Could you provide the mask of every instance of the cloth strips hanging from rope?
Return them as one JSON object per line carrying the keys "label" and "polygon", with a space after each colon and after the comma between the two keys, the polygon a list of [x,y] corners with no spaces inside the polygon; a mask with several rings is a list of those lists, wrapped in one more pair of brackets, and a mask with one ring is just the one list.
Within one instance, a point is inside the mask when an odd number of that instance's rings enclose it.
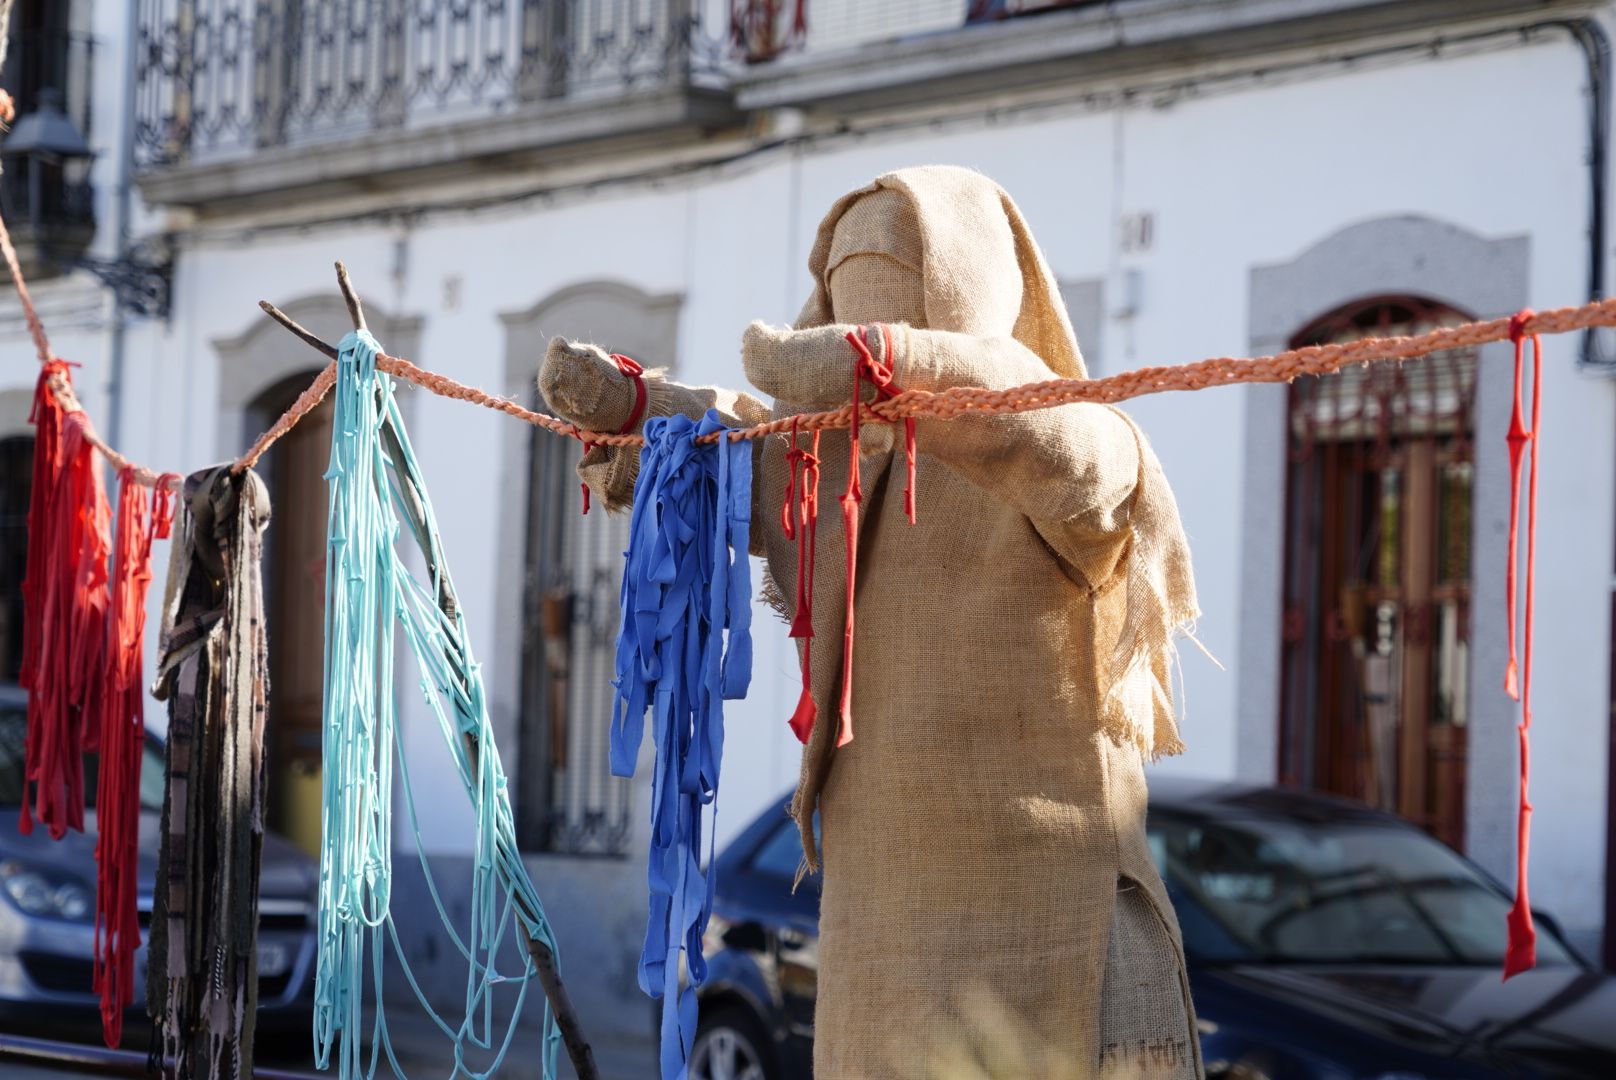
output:
{"label": "cloth strips hanging from rope", "polygon": [[136,483],[131,466],[120,471],[106,661],[103,672],[96,802],[96,856],[97,872],[93,988],[99,994],[104,1041],[115,1049],[121,1041],[123,1012],[133,998],[135,953],[141,941],[137,909],[141,766],[145,749],[143,653],[147,590],[152,579],[151,556],[153,539],[169,537],[173,511],[172,492],[166,480],[149,491]]}
{"label": "cloth strips hanging from rope", "polygon": [[[1532,354],[1531,427],[1526,427],[1523,407],[1525,327],[1533,312],[1524,310],[1511,319],[1511,338],[1514,344],[1514,397],[1507,437],[1510,474],[1510,504],[1506,577],[1506,609],[1509,657],[1505,675],[1505,693],[1521,702],[1521,718],[1518,724],[1519,772],[1515,897],[1507,919],[1508,936],[1504,966],[1504,979],[1536,966],[1536,935],[1528,894],[1528,866],[1532,807],[1529,794],[1530,756],[1529,736],[1532,720],[1531,694],[1535,604],[1535,555],[1538,469],[1541,426],[1542,352],[1540,336],[1531,333]],[[1517,660],[1517,624],[1516,613],[1518,542],[1523,464],[1528,478],[1524,625],[1520,635],[1520,654]]]}
{"label": "cloth strips hanging from rope", "polygon": [[251,1077],[257,1000],[257,929],[264,822],[264,725],[267,708],[267,660],[262,589],[262,537],[271,513],[267,489],[257,475],[220,466],[192,474],[185,482],[181,523],[173,543],[163,606],[163,632],[154,695],[169,705],[165,791],[147,965],[147,1008],[156,1029],[153,1070],[169,1057],[174,1080]]}
{"label": "cloth strips hanging from rope", "polygon": [[[377,371],[378,344],[368,332],[356,330],[340,342],[332,449],[327,478],[330,494],[326,575],[323,820],[314,1033],[317,1065],[327,1068],[335,1045],[340,1077],[373,1076],[383,1052],[397,1075],[403,1075],[390,1039],[382,997],[384,958],[390,947],[428,1019],[454,1044],[455,1076],[492,1076],[508,1053],[535,968],[536,946],[555,956],[556,944],[517,848],[507,783],[494,742],[480,673],[446,567],[435,519],[395,398],[393,379]],[[440,728],[454,769],[466,787],[476,819],[469,922],[462,933],[449,917],[424,851],[393,697],[394,630],[400,630],[418,664],[420,689]],[[463,1020],[450,1021],[428,1003],[404,954],[391,912],[394,755],[417,853],[440,920],[467,967]],[[398,546],[402,515],[427,562],[427,581],[421,582],[406,568]],[[516,983],[514,1010],[507,1029],[497,1039],[492,1011],[495,988],[506,982]],[[546,1004],[541,1069],[544,1078],[554,1077],[560,1033]],[[375,1009],[368,1066],[361,1046],[367,958]],[[496,966],[503,948],[528,942],[522,974],[503,976]],[[490,1053],[486,1069],[476,1071],[466,1059],[470,1047]]]}
{"label": "cloth strips hanging from rope", "polygon": [[108,603],[107,577],[110,513],[83,412],[66,410],[55,389],[56,379],[71,384],[66,363],[55,359],[41,367],[30,420],[36,427],[32,486],[28,516],[28,548],[24,587],[24,646],[20,683],[29,691],[24,798],[18,826],[22,833],[31,835],[36,817],[56,840],[70,829],[84,829],[84,780],[81,750],[94,749],[99,737],[96,712]]}
{"label": "cloth strips hanging from rope", "polygon": [[[744,697],[752,675],[751,588],[748,549],[753,460],[749,446],[726,439],[702,445],[701,437],[727,430],[714,410],[698,422],[680,414],[647,420],[622,584],[610,760],[613,775],[632,777],[644,733],[646,711],[651,709],[656,757],[652,785],[652,833],[648,869],[650,912],[639,968],[640,987],[662,1003],[660,1064],[663,1080],[684,1080],[697,1020],[695,990],[706,978],[702,939],[712,908],[715,884],[711,859],[702,873],[703,806],[716,806],[724,737],[723,700]],[[689,980],[681,990],[681,951]]]}

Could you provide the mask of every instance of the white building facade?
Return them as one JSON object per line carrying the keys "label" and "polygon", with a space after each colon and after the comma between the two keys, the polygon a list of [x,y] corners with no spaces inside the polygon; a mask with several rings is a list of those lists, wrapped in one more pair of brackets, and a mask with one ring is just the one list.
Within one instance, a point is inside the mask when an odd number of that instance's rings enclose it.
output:
{"label": "white building facade", "polygon": [[[838,195],[893,167],[941,161],[980,168],[1012,192],[1063,285],[1084,352],[1097,374],[1579,303],[1608,287],[1609,5],[1547,1],[1113,0],[1015,15],[955,2],[808,0],[800,33],[793,4],[731,39],[727,4],[680,0],[415,5],[166,0],[67,4],[71,30],[96,42],[88,108],[96,228],[89,252],[111,262],[135,240],[146,262],[172,261],[166,315],[119,314],[96,277],[42,260],[35,293],[92,414],[136,461],[182,472],[237,454],[325,362],[258,312],[266,298],[333,342],[347,327],[330,264],[347,262],[383,346],[426,367],[531,404],[545,341],[555,334],[594,340],[693,382],[740,386],[739,333],[752,318],[788,323],[807,294],[806,250],[819,219]],[[1204,616],[1198,636],[1224,669],[1185,650],[1186,753],[1158,770],[1318,788],[1372,801],[1421,821],[1506,881],[1513,876],[1517,710],[1502,692],[1511,350],[1502,344],[1381,374],[1147,397],[1129,405],[1164,461],[1194,547]],[[642,928],[647,785],[607,777],[604,740],[623,523],[579,513],[574,444],[467,405],[406,389],[409,422],[484,672],[529,862],[593,1031],[645,1031],[633,974]],[[1568,335],[1546,338],[1540,506],[1532,898],[1592,955],[1611,954],[1613,561],[1616,551],[1616,339]],[[277,504],[271,530],[272,784],[280,829],[316,841],[324,429],[317,416],[265,460]],[[799,673],[782,625],[760,608],[752,694],[731,708],[717,834],[721,843],[794,783],[799,748],[786,727]],[[400,703],[426,848],[444,868],[468,857],[469,819],[431,718],[401,676]],[[15,303],[3,300],[0,440],[23,435],[35,370]]]}

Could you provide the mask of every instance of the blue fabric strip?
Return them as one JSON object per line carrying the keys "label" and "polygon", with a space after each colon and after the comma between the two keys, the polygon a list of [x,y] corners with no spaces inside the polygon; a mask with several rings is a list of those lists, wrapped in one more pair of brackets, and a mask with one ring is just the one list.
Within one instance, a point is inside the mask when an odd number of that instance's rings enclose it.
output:
{"label": "blue fabric strip", "polygon": [[[448,573],[434,514],[394,397],[393,380],[374,367],[379,345],[362,330],[340,342],[329,485],[323,737],[323,817],[314,1026],[316,1064],[326,1069],[335,1045],[341,1077],[373,1076],[384,1051],[395,1074],[404,1076],[391,1045],[382,1002],[384,959],[390,946],[427,1017],[454,1045],[455,1077],[486,1077],[496,1072],[509,1049],[534,970],[524,952],[522,974],[504,977],[496,968],[497,955],[513,945],[515,921],[559,956],[544,910],[518,853],[507,783],[493,737],[480,674]],[[445,910],[422,844],[393,698],[394,628],[400,630],[418,664],[420,689],[439,726],[452,768],[462,780],[476,814],[470,912],[462,933]],[[403,953],[391,914],[393,771],[395,756],[417,854],[440,919],[468,967],[463,1019],[447,1020],[427,1002]],[[494,989],[507,981],[518,985],[511,1023],[497,1041],[492,1014]],[[401,512],[427,564],[427,581],[417,580],[398,551]],[[560,1035],[546,1005],[540,1068],[544,1080],[554,1078]],[[366,975],[374,989],[375,1013],[368,1067],[361,1048]],[[478,1072],[465,1059],[471,1046],[492,1059]]]}
{"label": "blue fabric strip", "polygon": [[[647,420],[622,584],[610,761],[614,775],[633,776],[649,709],[656,754],[652,786],[652,835],[648,864],[650,915],[638,973],[641,989],[663,1002],[660,1061],[663,1080],[685,1080],[697,1020],[695,990],[707,977],[701,942],[712,909],[714,889],[710,855],[706,874],[700,865],[704,805],[716,803],[724,737],[723,700],[744,698],[751,676],[751,588],[748,540],[752,485],[751,444],[723,439],[703,445],[697,438],[728,430],[713,410],[698,422],[681,415]],[[681,951],[689,973],[681,990]]]}

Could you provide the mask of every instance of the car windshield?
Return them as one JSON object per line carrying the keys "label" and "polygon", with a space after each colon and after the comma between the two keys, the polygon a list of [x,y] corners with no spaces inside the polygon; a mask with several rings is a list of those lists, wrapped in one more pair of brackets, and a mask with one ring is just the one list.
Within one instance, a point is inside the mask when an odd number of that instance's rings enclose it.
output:
{"label": "car windshield", "polygon": [[[23,801],[26,734],[26,710],[15,707],[0,707],[0,808],[19,808]],[[161,749],[149,739],[145,744],[140,780],[140,804],[143,810],[161,812],[163,793],[164,765]],[[87,809],[94,809],[97,787],[97,755],[85,754],[85,800]]]}
{"label": "car windshield", "polygon": [[[1176,899],[1187,951],[1203,962],[1430,964],[1497,965],[1503,960],[1509,899],[1471,864],[1428,835],[1405,825],[1363,819],[1308,823],[1269,818],[1201,819],[1152,814],[1149,837],[1154,857]],[[1542,964],[1575,963],[1552,933],[1539,933],[1538,956]]]}

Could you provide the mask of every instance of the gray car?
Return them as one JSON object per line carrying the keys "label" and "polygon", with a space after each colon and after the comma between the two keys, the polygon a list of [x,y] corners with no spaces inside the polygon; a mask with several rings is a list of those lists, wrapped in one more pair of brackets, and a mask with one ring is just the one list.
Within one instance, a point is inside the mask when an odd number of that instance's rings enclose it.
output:
{"label": "gray car", "polygon": [[[27,694],[17,687],[0,687],[0,1028],[22,1034],[38,1028],[79,1029],[99,1026],[98,998],[91,988],[96,869],[93,807],[87,805],[86,830],[53,842],[42,826],[26,837],[17,832],[23,787]],[[285,839],[272,833],[265,836],[260,893],[260,927],[258,947],[260,1026],[309,1023],[315,960],[317,863]],[[139,885],[137,900],[143,932],[149,926],[159,835],[164,776],[163,743],[148,733],[140,780]],[[127,1018],[133,1022],[144,1016],[144,944],[136,956],[135,993]],[[86,756],[86,799],[94,804],[95,760]],[[143,1049],[145,1044],[125,1034],[125,1045]]]}

